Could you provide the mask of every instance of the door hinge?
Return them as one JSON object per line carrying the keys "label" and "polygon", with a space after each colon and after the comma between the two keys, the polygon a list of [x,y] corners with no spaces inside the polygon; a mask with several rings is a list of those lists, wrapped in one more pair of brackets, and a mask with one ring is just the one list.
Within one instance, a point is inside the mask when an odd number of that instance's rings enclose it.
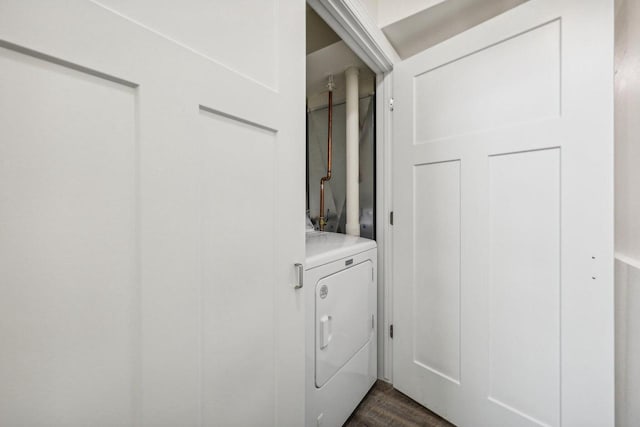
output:
{"label": "door hinge", "polygon": [[389,334],[391,339],[392,338],[393,340],[394,334],[394,328],[393,324],[391,324],[389,330],[390,328]]}
{"label": "door hinge", "polygon": [[389,101],[389,109],[390,111],[394,111],[394,98],[390,98]]}
{"label": "door hinge", "polygon": [[391,211],[389,217],[389,219],[390,225],[394,225],[394,213],[395,212]]}

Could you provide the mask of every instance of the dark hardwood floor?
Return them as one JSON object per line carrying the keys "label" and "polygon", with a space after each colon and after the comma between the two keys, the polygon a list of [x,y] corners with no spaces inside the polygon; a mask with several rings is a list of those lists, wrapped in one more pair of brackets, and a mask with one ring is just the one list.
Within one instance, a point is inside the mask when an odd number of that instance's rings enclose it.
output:
{"label": "dark hardwood floor", "polygon": [[389,384],[382,381],[377,382],[343,426],[348,427],[446,427],[455,427],[453,425],[396,390]]}

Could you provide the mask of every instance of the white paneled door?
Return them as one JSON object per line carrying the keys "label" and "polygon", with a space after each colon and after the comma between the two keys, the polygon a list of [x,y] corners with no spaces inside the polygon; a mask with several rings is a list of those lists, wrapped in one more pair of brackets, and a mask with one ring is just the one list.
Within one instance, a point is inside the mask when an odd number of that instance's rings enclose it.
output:
{"label": "white paneled door", "polygon": [[533,0],[401,63],[394,70],[394,359],[394,386],[459,426],[613,426],[613,167],[612,114],[613,1]]}
{"label": "white paneled door", "polygon": [[304,350],[302,298],[290,285],[294,275],[293,264],[304,259],[302,205],[304,198],[304,49],[304,27],[304,1],[188,1],[174,2],[103,0],[38,1],[6,0],[0,2],[0,425],[7,426],[234,426],[298,426],[304,423]]}

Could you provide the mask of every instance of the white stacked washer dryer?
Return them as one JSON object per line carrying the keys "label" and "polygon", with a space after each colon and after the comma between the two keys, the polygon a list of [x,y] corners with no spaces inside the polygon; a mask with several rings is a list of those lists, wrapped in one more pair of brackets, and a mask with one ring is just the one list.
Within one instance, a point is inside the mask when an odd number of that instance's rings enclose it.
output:
{"label": "white stacked washer dryer", "polygon": [[306,427],[333,427],[342,425],[376,381],[377,373],[377,247],[375,241],[341,234],[312,231],[306,233],[306,260],[304,278],[306,308]]}

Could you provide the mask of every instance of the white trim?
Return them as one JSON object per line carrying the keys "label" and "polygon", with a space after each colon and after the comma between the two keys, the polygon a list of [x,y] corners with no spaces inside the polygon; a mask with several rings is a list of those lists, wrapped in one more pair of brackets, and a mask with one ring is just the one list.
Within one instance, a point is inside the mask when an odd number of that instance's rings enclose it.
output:
{"label": "white trim", "polygon": [[376,173],[377,180],[376,193],[376,236],[378,244],[378,315],[379,319],[378,330],[378,377],[392,383],[393,377],[392,342],[389,335],[389,328],[392,323],[393,315],[392,260],[392,232],[389,220],[392,209],[392,178],[391,169],[392,165],[391,148],[392,126],[392,114],[389,107],[392,96],[392,72],[377,75],[376,98]]}
{"label": "white trim", "polygon": [[318,14],[366,64],[370,68],[377,74],[390,72],[395,64],[400,60],[398,55],[383,33],[369,15],[365,8],[359,0],[307,0],[307,2]]}

